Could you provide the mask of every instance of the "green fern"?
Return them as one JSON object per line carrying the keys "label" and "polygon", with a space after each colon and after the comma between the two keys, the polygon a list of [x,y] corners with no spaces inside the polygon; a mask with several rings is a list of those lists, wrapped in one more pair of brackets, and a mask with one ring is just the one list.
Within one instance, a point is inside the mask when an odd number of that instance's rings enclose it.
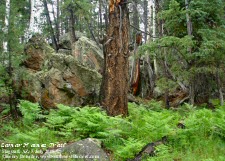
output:
{"label": "green fern", "polygon": [[33,124],[36,119],[40,119],[43,118],[43,115],[41,115],[41,109],[39,105],[37,104],[39,103],[32,103],[28,101],[22,100],[21,99],[19,106],[18,106],[23,116],[23,121],[24,125],[25,125],[29,126]]}
{"label": "green fern", "polygon": [[[58,109],[54,109],[50,110],[49,115],[43,116],[40,107],[36,104],[25,101],[20,101],[20,108],[23,118],[15,124],[14,122],[4,124],[1,132],[5,131],[8,134],[2,136],[5,141],[13,143],[42,143],[47,144],[51,142],[64,142],[77,140],[89,137],[96,138],[102,141],[107,149],[113,151],[114,156],[114,160],[125,160],[129,158],[133,158],[146,144],[159,140],[164,136],[168,136],[169,140],[167,144],[156,147],[156,154],[153,158],[147,156],[146,160],[169,160],[175,158],[181,158],[185,160],[192,160],[196,158],[200,159],[215,158],[218,160],[224,156],[218,155],[225,146],[225,143],[220,139],[224,139],[224,135],[225,131],[224,122],[225,111],[223,107],[218,108],[215,112],[205,109],[198,110],[197,107],[186,104],[180,108],[184,108],[186,113],[182,115],[178,112],[167,110],[160,108],[160,103],[156,102],[151,102],[147,105],[137,105],[133,103],[129,103],[129,116],[125,118],[119,116],[113,117],[107,116],[106,112],[97,107],[85,107],[81,108],[77,107],[71,107],[63,105],[58,105]],[[179,129],[177,125],[180,120],[185,124],[185,129]],[[46,118],[41,120],[40,118]],[[198,154],[200,156],[194,156]]]}

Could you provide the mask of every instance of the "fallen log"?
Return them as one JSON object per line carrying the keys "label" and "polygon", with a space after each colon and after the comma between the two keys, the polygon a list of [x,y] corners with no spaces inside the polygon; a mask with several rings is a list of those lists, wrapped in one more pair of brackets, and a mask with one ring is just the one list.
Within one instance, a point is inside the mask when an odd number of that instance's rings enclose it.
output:
{"label": "fallen log", "polygon": [[165,136],[163,137],[162,138],[162,139],[155,142],[149,143],[145,146],[144,146],[140,152],[136,155],[134,159],[129,159],[126,161],[139,161],[143,160],[143,157],[146,156],[154,156],[155,154],[155,147],[159,145],[164,144],[167,142],[167,137]]}

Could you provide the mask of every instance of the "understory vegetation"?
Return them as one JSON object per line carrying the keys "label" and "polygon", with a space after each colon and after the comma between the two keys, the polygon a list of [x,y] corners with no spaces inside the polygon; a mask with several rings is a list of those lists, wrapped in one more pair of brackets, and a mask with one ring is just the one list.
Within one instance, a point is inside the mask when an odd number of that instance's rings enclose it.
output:
{"label": "understory vegetation", "polygon": [[[132,103],[129,104],[129,116],[125,118],[120,116],[112,117],[108,116],[103,110],[98,107],[70,107],[63,105],[58,105],[58,109],[53,109],[43,112],[39,105],[26,101],[21,100],[19,106],[22,116],[19,121],[11,121],[7,118],[1,116],[1,123],[0,134],[1,132],[0,140],[8,143],[19,144],[28,143],[32,144],[36,143],[40,144],[63,143],[74,142],[86,138],[96,138],[102,141],[103,148],[108,151],[113,159],[119,161],[134,158],[146,144],[159,140],[163,137],[167,136],[167,142],[156,147],[154,156],[147,156],[143,160],[162,160],[171,161],[175,160],[190,161],[221,161],[225,160],[225,106],[220,106],[215,102],[216,109],[212,110],[202,107],[197,107],[187,104],[185,104],[178,108],[171,110],[161,108],[161,102],[151,101],[146,104],[139,105]],[[50,147],[42,147],[41,150],[46,150]],[[181,129],[178,124],[185,125]],[[1,115],[5,114],[2,111]]]}

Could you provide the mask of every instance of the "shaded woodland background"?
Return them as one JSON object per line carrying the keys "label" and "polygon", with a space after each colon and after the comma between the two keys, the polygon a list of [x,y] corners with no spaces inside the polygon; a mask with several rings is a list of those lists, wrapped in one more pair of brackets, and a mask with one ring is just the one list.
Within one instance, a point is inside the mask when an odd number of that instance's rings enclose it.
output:
{"label": "shaded woodland background", "polygon": [[[88,155],[92,152],[101,152],[101,157],[107,160],[119,160],[136,161],[145,160],[188,161],[192,160],[213,161],[223,161],[225,157],[224,151],[225,125],[224,95],[225,89],[225,0],[88,0],[19,0],[0,0],[0,135],[0,160],[9,146],[20,143],[28,143],[35,146],[36,150],[42,150],[34,154],[38,157],[32,160],[40,160],[42,156],[50,155],[47,151],[51,149],[56,154],[70,153],[74,155],[74,148],[82,155]],[[66,147],[38,147],[39,144],[49,144],[51,143],[65,143]],[[88,150],[84,151],[80,145],[87,146]],[[18,150],[30,150],[21,146]],[[14,154],[6,152],[11,158]]]}

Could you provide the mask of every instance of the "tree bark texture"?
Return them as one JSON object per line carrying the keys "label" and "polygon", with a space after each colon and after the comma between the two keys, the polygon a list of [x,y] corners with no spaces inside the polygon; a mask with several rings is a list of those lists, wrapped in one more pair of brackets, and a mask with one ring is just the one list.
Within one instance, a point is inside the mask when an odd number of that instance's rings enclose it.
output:
{"label": "tree bark texture", "polygon": [[102,0],[99,0],[99,22],[100,20],[99,25],[99,31],[100,29],[99,33],[100,31],[99,36],[102,35],[102,25],[103,27],[102,22]]}
{"label": "tree bark texture", "polygon": [[104,45],[104,58],[105,62],[104,66],[102,88],[102,96],[101,103],[102,105],[110,116],[122,115],[124,116],[128,115],[128,97],[127,99],[128,91],[128,69],[129,65],[128,62],[129,52],[128,48],[129,42],[129,19],[128,10],[126,4],[121,1],[117,0],[114,4],[114,0],[110,0],[109,10],[110,8],[109,17],[109,24],[107,32],[107,39]]}
{"label": "tree bark texture", "polygon": [[59,0],[57,0],[56,9],[56,13],[57,11],[56,16],[56,38],[59,43],[60,31],[60,6],[59,8],[60,4]]}
{"label": "tree bark texture", "polygon": [[45,12],[48,24],[50,28],[52,42],[55,50],[57,51],[58,50],[58,46],[55,34],[53,29],[52,24],[50,17],[49,10],[48,11],[47,1],[45,0],[43,2],[44,4]]}
{"label": "tree bark texture", "polygon": [[219,93],[220,105],[223,106],[224,104],[224,102],[223,93],[221,80],[219,72],[217,70],[216,76],[218,89]]}
{"label": "tree bark texture", "polygon": [[144,30],[145,34],[144,35],[144,40],[146,44],[147,40],[147,36],[148,24],[148,1],[146,0],[144,0],[144,5],[143,3],[144,7],[143,5],[144,13],[143,12],[144,21]]}
{"label": "tree bark texture", "polygon": [[74,13],[72,9],[72,8],[73,7],[69,8],[70,17],[70,21],[69,25],[70,23],[70,28],[71,42],[73,43],[77,41],[76,35],[75,32],[75,26],[74,28],[75,22]]}
{"label": "tree bark texture", "polygon": [[132,36],[132,41],[133,39],[135,43],[136,33],[137,35],[137,30],[135,28],[138,28],[139,30],[139,23],[140,25],[139,19],[138,4],[138,0],[133,0],[132,6],[133,4],[133,14],[132,18],[133,22],[132,21],[134,27],[135,25],[135,27],[134,29],[133,27]]}

